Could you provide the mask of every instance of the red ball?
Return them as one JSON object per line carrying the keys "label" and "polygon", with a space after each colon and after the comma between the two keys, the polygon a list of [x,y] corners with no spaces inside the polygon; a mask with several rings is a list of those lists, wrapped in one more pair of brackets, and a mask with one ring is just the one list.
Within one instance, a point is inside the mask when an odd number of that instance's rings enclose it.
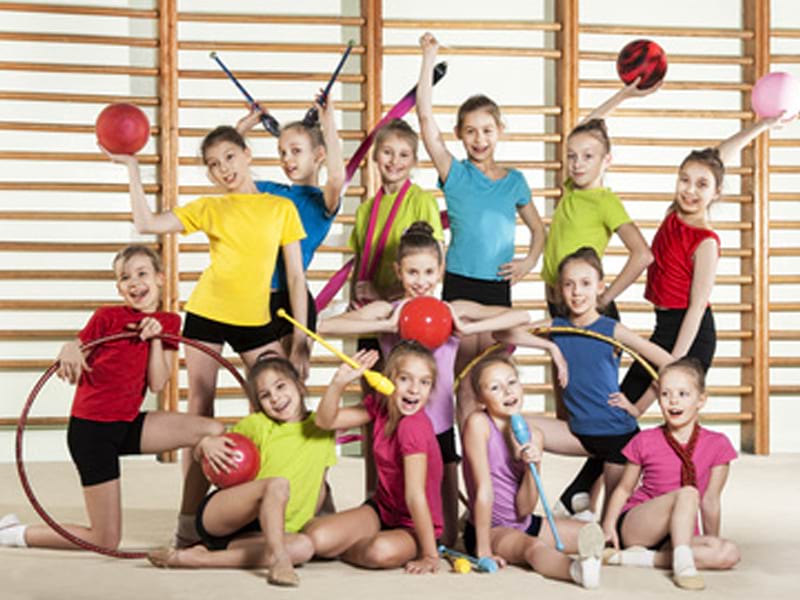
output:
{"label": "red ball", "polygon": [[202,470],[208,480],[219,488],[226,488],[253,480],[257,475],[260,469],[260,454],[258,449],[251,439],[239,433],[225,433],[224,436],[234,441],[233,449],[235,453],[233,458],[236,464],[229,472],[215,472],[205,456],[202,461]]}
{"label": "red ball", "polygon": [[420,343],[429,349],[433,350],[445,343],[452,333],[453,328],[452,315],[449,308],[444,302],[429,296],[415,298],[405,303],[402,308],[399,317],[399,336],[404,339],[412,339]]}
{"label": "red ball", "polygon": [[650,40],[640,39],[628,43],[620,52],[617,58],[617,71],[620,78],[626,85],[631,83],[641,76],[642,78],[637,87],[641,89],[647,89],[659,83],[665,76],[667,69],[666,55],[663,49],[656,43]]}
{"label": "red ball", "polygon": [[110,104],[100,112],[96,120],[95,127],[97,139],[101,146],[113,154],[134,154],[143,148],[149,138],[150,132],[150,124],[144,112],[136,106],[126,103]]}

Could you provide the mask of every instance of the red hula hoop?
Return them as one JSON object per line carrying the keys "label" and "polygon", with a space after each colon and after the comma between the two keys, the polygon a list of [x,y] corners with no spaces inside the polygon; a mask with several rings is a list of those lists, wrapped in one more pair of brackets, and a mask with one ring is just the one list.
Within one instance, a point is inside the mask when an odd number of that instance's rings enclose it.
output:
{"label": "red hula hoop", "polygon": [[[17,425],[16,434],[16,459],[17,469],[21,484],[28,499],[33,507],[39,515],[53,530],[66,539],[81,548],[112,557],[128,559],[139,559],[147,557],[145,552],[131,552],[105,548],[79,538],[63,528],[48,514],[36,497],[28,479],[23,460],[23,435],[29,413],[34,401],[45,384],[57,370],[59,364],[57,360],[45,372],[35,384],[28,396]],[[176,343],[182,343],[201,351],[215,359],[219,364],[228,370],[242,387],[247,395],[247,387],[245,379],[232,364],[218,353],[199,342],[177,335],[163,333],[155,336],[156,338]],[[82,346],[82,350],[92,350],[105,343],[139,336],[138,332],[133,331],[119,333],[94,340]]]}

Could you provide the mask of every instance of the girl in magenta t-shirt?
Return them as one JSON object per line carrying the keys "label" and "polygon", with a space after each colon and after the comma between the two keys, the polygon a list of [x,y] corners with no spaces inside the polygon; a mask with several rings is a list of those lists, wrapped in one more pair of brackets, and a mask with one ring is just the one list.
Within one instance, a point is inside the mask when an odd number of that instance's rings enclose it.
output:
{"label": "girl in magenta t-shirt", "polygon": [[347,429],[373,422],[373,452],[379,483],[374,495],[359,507],[316,519],[304,531],[311,537],[316,555],[328,558],[338,557],[355,565],[368,568],[393,568],[404,566],[408,573],[432,573],[438,571],[439,561],[436,540],[443,530],[441,487],[443,468],[441,455],[431,422],[424,409],[436,380],[436,364],[429,350],[415,342],[403,342],[392,350],[386,361],[385,373],[394,384],[395,390],[390,396],[368,395],[360,405],[340,407],[340,401],[346,387],[378,361],[377,350],[359,351],[353,358],[363,367],[357,370],[345,365],[341,366],[317,407],[316,424],[325,430]]}
{"label": "girl in magenta t-shirt", "polygon": [[[540,470],[544,439],[542,431],[533,426],[531,442],[522,446],[516,443],[511,432],[511,417],[520,412],[524,398],[523,389],[516,367],[506,353],[494,353],[480,360],[471,370],[472,383],[484,410],[474,412],[467,420],[464,432],[464,474],[469,496],[470,513],[464,530],[464,544],[468,553],[481,557],[491,557],[501,565],[507,563],[525,565],[547,577],[574,582],[586,588],[597,588],[600,582],[600,560],[604,544],[603,532],[596,523],[586,523],[573,519],[556,519],[556,526],[564,546],[564,553],[555,550],[555,538],[547,526],[542,527],[542,517],[532,514],[540,498],[528,464],[533,464]],[[578,560],[571,559],[567,554],[579,554]]]}
{"label": "girl in magenta t-shirt", "polygon": [[[607,551],[606,561],[610,564],[672,568],[675,585],[685,589],[704,589],[704,580],[696,569],[731,569],[739,562],[739,553],[735,543],[720,537],[720,496],[728,476],[729,464],[737,455],[727,436],[699,427],[699,412],[707,400],[703,366],[695,358],[684,358],[663,368],[659,380],[659,403],[665,422],[662,426],[642,431],[633,438],[622,451],[628,460],[620,482],[612,493],[603,522],[606,537],[615,547]],[[702,535],[696,525],[699,510],[703,528]]]}

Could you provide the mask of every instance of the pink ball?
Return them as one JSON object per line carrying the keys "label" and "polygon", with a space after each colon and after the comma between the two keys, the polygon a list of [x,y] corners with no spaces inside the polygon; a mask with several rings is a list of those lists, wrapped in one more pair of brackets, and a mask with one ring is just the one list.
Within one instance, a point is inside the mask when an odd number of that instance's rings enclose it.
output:
{"label": "pink ball", "polygon": [[787,118],[800,112],[800,82],[789,73],[785,72],[772,72],[760,78],[752,89],[752,106],[758,116],[762,118],[778,117],[785,112]]}

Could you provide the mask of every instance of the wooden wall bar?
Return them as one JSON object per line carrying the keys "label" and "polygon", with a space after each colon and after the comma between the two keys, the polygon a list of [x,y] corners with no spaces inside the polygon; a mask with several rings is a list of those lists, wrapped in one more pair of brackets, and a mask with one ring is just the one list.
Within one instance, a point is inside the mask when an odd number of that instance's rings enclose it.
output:
{"label": "wooden wall bar", "polygon": [[[542,119],[543,127],[510,127],[503,144],[537,150],[503,161],[541,179],[532,195],[547,224],[564,178],[565,136],[591,107],[580,105],[581,92],[604,91],[609,94],[620,86],[612,71],[616,53],[581,45],[593,36],[726,39],[740,41],[743,50],[735,57],[714,52],[668,53],[671,65],[737,65],[743,75],[737,80],[708,82],[667,79],[664,90],[742,95],[740,108],[660,108],[657,101],[623,107],[612,118],[645,122],[693,119],[748,122],[753,118],[749,98],[753,83],[774,64],[798,64],[798,55],[770,52],[771,39],[800,37],[796,30],[771,28],[769,2],[742,0],[742,28],[596,24],[582,21],[579,0],[551,0],[551,20],[409,18],[393,16],[393,5],[379,0],[350,3],[359,14],[285,15],[197,12],[189,1],[154,0],[151,9],[0,2],[0,14],[44,16],[132,23],[127,33],[86,34],[73,24],[62,31],[38,31],[35,26],[0,32],[4,45],[92,47],[99,60],[80,63],[60,58],[0,60],[0,131],[47,139],[42,150],[24,144],[0,147],[0,164],[7,174],[0,179],[0,224],[17,224],[13,238],[0,241],[0,286],[17,282],[25,289],[36,281],[53,281],[52,292],[0,296],[0,309],[5,316],[25,315],[18,324],[0,331],[0,370],[32,377],[48,363],[55,346],[72,337],[95,307],[114,301],[110,258],[135,236],[128,227],[127,187],[121,166],[116,172],[93,146],[93,116],[108,102],[130,101],[150,111],[153,141],[141,154],[147,196],[165,210],[214,190],[204,178],[196,148],[202,135],[221,121],[232,122],[244,113],[244,102],[215,65],[197,58],[215,48],[247,87],[285,122],[301,117],[349,38],[357,37],[351,60],[338,85],[348,90],[336,103],[344,122],[341,133],[347,155],[396,99],[387,92],[388,65],[420,56],[415,37],[429,29],[445,40],[452,31],[496,30],[500,43],[449,44],[440,51],[452,69],[476,60],[510,60],[552,65],[552,94],[543,102],[498,99],[507,119]],[[779,286],[799,286],[800,276],[769,271],[773,260],[800,256],[800,248],[770,244],[776,232],[800,229],[799,221],[770,218],[770,204],[800,200],[795,190],[770,193],[770,176],[799,174],[800,166],[772,161],[769,149],[797,147],[797,139],[762,137],[744,152],[741,165],[728,170],[742,185],[725,196],[725,202],[738,207],[738,217],[715,223],[715,228],[740,241],[723,247],[722,260],[739,267],[718,276],[717,289],[739,292],[739,299],[714,299],[716,313],[738,317],[741,324],[719,327],[720,340],[741,346],[741,351],[721,351],[713,364],[732,373],[725,385],[711,385],[712,395],[740,399],[738,413],[726,405],[705,415],[708,421],[740,425],[743,448],[758,453],[769,453],[769,394],[800,394],[798,386],[770,382],[770,373],[800,365],[797,357],[771,354],[770,340],[800,340],[800,332],[775,325],[775,315],[800,312],[800,303],[769,298]],[[161,251],[169,279],[164,294],[166,308],[179,311],[203,268],[208,247],[204,238],[143,238]],[[369,159],[348,194],[348,201],[308,278],[317,289],[350,254],[346,246],[356,204],[373,194],[379,182]],[[620,196],[645,212],[635,218],[649,240],[660,221],[649,207],[666,206],[673,196],[670,187],[620,190]],[[615,135],[611,142],[623,150],[636,147],[699,148],[717,141],[700,132],[693,138],[646,134]],[[435,109],[448,143],[459,147],[448,126],[460,102],[446,86],[452,74],[435,91]],[[520,363],[534,373],[525,390],[536,397],[548,397],[546,356],[521,352]],[[516,305],[535,311],[545,311],[539,265],[515,293]],[[673,175],[675,165],[616,160],[609,173],[634,177]],[[273,141],[264,131],[253,131],[257,168],[281,180]],[[160,404],[174,411],[186,394],[183,361]],[[624,318],[646,317],[653,309],[638,293],[625,295],[619,303]],[[243,26],[293,32],[291,44],[261,34],[254,42],[232,34]],[[504,40],[503,32],[544,35],[547,43],[523,45]],[[4,117],[13,102],[42,107],[37,117]],[[317,350],[313,362],[327,376],[337,361]],[[582,76],[579,65],[602,64],[609,77]],[[234,383],[221,380],[220,398],[242,398]],[[80,115],[66,120],[48,115],[67,103]],[[19,177],[5,167],[16,165],[42,165],[39,177],[22,168]],[[38,416],[40,426],[62,426],[64,415]],[[613,261],[624,257],[624,250],[615,239],[607,255]],[[53,85],[15,85],[32,74]],[[118,62],[105,56],[122,49],[135,58]],[[0,427],[14,425],[14,414],[0,413]],[[433,168],[424,156],[418,167],[423,179]],[[402,72],[403,81],[416,79],[418,62],[412,72]],[[219,35],[200,34],[202,25],[213,26]],[[40,200],[44,195],[65,199],[58,204]],[[81,87],[82,78],[108,82]],[[71,76],[76,85],[66,88],[58,83]],[[95,232],[78,239],[70,230]],[[285,60],[294,57],[301,66],[294,70]],[[310,387],[314,395],[322,390],[316,379]],[[75,174],[49,176],[51,169]],[[634,326],[643,335],[650,334],[646,326]],[[527,238],[516,241],[523,252]],[[63,325],[53,317],[64,314]]]}

